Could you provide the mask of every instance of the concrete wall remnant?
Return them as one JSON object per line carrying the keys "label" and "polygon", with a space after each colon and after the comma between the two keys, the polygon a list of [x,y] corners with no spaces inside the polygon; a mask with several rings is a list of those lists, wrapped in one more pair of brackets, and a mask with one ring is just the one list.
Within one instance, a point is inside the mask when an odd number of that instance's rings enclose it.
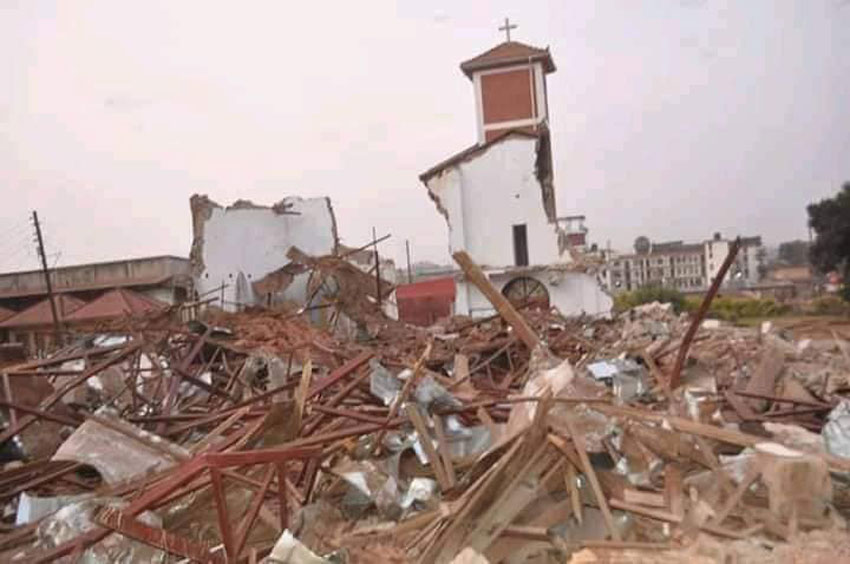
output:
{"label": "concrete wall remnant", "polygon": [[[311,255],[321,256],[335,253],[338,243],[337,226],[330,199],[326,197],[311,198],[287,197],[272,206],[261,206],[246,200],[238,200],[231,206],[223,207],[206,196],[195,194],[190,199],[193,228],[193,241],[189,259],[198,296],[219,296],[223,285],[224,306],[225,310],[236,310],[243,306],[291,300],[301,303],[306,299],[307,274],[294,275],[288,284],[271,285],[278,291],[268,294],[261,294],[254,283],[262,280],[270,274],[278,271],[289,262],[285,254],[293,245]],[[268,285],[260,285],[260,289],[272,287]]]}

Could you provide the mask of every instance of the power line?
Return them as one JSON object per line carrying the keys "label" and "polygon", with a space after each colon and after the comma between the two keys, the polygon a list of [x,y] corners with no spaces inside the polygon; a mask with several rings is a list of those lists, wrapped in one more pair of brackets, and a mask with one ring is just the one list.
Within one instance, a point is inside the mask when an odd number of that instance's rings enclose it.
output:
{"label": "power line", "polygon": [[11,239],[7,240],[6,244],[0,247],[0,256],[7,256],[18,253],[22,249],[30,249],[34,248],[34,243],[30,236],[23,236],[15,240]]}
{"label": "power line", "polygon": [[17,232],[26,231],[28,234],[30,227],[28,222],[19,220],[17,223],[11,223],[9,227],[4,231],[0,235],[0,239],[4,239],[11,233],[14,231],[19,231]]}
{"label": "power line", "polygon": [[1,261],[0,259],[0,266],[4,269],[8,264],[13,264],[19,260],[23,256],[28,256],[35,259],[32,249],[25,247],[20,247],[12,253],[5,255]]}
{"label": "power line", "polygon": [[28,242],[32,244],[32,232],[28,230],[25,232],[20,232],[7,237],[2,241],[0,243],[0,252],[9,250],[10,248],[19,246]]}

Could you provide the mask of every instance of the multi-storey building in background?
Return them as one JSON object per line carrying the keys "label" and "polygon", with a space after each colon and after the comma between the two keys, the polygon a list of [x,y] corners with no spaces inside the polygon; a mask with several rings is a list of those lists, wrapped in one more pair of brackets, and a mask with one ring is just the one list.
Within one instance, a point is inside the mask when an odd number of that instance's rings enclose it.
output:
{"label": "multi-storey building in background", "polygon": [[[635,243],[635,254],[611,254],[607,261],[606,283],[611,292],[631,291],[646,286],[659,286],[672,288],[685,292],[698,292],[706,289],[717,274],[728,252],[731,240],[723,238],[718,232],[713,238],[700,243],[685,243],[681,241],[654,243],[641,236]],[[763,250],[761,238],[757,236],[741,238],[742,246],[735,262],[723,282],[725,286],[745,287],[757,283],[761,277],[761,266],[763,259]]]}

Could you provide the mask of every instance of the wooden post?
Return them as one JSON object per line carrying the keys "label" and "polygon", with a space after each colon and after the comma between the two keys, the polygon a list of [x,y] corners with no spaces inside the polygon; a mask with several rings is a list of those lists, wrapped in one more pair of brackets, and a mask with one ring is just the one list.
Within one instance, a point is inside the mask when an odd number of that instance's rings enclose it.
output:
{"label": "wooden post", "polygon": [[524,318],[514,307],[492,284],[481,269],[465,251],[458,251],[453,254],[453,258],[465,273],[467,279],[471,282],[484,294],[500,315],[513,329],[518,337],[529,349],[534,350],[540,343],[540,339]]}
{"label": "wooden post", "polygon": [[729,251],[726,257],[693,319],[684,337],[672,372],[670,376],[669,385],[670,390],[674,390],[679,386],[681,373],[691,341],[692,341],[701,322],[708,310],[712,301],[719,289],[724,277],[734,261],[741,246],[741,241],[739,236],[730,246]]}
{"label": "wooden post", "polygon": [[42,234],[36,210],[32,211],[32,216],[37,238],[38,248],[45,280],[47,292],[51,309],[55,338],[57,347],[61,347],[63,344],[62,334],[58,312],[55,297],[53,291],[46,259]]}
{"label": "wooden post", "polygon": [[406,251],[407,273],[408,280],[408,284],[412,283],[412,274],[410,258],[410,249],[409,240],[405,240]]}
{"label": "wooden post", "polygon": [[[376,292],[377,304],[380,309],[382,306],[381,283],[380,266],[380,262],[377,244],[375,244],[374,249],[375,270],[376,282]],[[372,229],[373,240],[377,240],[376,230],[374,226]]]}

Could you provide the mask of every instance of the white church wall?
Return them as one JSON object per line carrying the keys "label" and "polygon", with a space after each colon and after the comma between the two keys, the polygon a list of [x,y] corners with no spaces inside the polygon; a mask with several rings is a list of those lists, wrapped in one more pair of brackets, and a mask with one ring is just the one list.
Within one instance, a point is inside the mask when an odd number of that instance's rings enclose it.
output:
{"label": "white church wall", "polygon": [[[548,270],[521,274],[539,281],[546,286],[550,299],[550,305],[556,307],[564,316],[576,316],[584,314],[595,316],[609,316],[613,303],[612,297],[603,290],[595,275],[581,272],[570,272]],[[474,317],[484,317],[495,314],[495,310],[487,298],[472,284],[464,280],[456,281],[455,313],[459,315],[468,315]],[[517,273],[499,273],[487,275],[492,284],[501,292],[507,282],[521,275]]]}
{"label": "white church wall", "polygon": [[[337,243],[335,219],[329,198],[304,199],[290,196],[271,208],[243,202],[226,209],[204,197],[195,196],[192,200],[194,237],[191,258],[196,291],[201,294],[213,291],[225,284],[224,296],[226,309],[232,310],[245,303],[252,303],[251,283],[258,280],[287,263],[286,251],[293,245],[310,255],[319,256],[333,253]],[[306,274],[295,279],[284,294],[285,298],[301,302],[306,299]]]}
{"label": "white church wall", "polygon": [[543,265],[570,261],[569,254],[559,255],[555,225],[549,223],[544,210],[541,185],[535,175],[536,140],[524,138],[508,138],[488,148],[485,153],[450,168],[445,172],[427,181],[428,188],[448,217],[451,251],[466,250],[478,264],[488,267],[506,267],[514,265],[513,225],[526,224],[530,265]]}

